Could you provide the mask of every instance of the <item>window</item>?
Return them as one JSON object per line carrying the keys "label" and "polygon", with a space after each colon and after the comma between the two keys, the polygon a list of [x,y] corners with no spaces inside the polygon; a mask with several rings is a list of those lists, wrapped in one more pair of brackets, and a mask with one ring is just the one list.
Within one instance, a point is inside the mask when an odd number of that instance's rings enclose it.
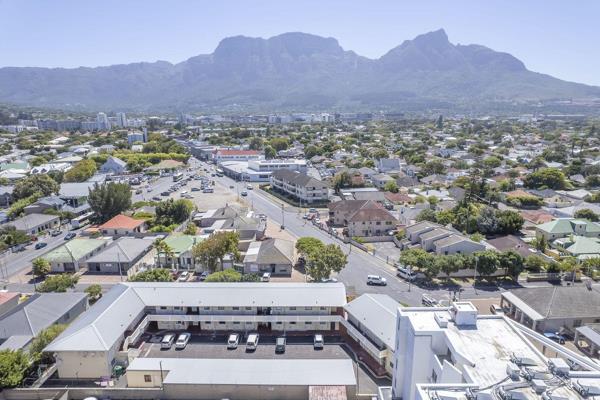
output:
{"label": "window", "polygon": [[220,306],[217,308],[220,312],[221,311],[225,310],[225,307]]}
{"label": "window", "polygon": [[241,307],[232,307],[232,310],[236,310],[236,311],[241,309],[239,308]]}
{"label": "window", "polygon": [[152,382],[152,380],[151,375],[144,375],[144,382],[148,382],[146,383]]}
{"label": "window", "polygon": [[290,311],[295,311],[296,309],[296,307],[290,307]]}
{"label": "window", "polygon": [[226,323],[227,322],[221,321],[219,321],[219,325],[225,325]]}
{"label": "window", "polygon": [[582,320],[578,319],[576,320],[574,320],[573,325],[576,329],[576,327],[580,327],[582,324]]}

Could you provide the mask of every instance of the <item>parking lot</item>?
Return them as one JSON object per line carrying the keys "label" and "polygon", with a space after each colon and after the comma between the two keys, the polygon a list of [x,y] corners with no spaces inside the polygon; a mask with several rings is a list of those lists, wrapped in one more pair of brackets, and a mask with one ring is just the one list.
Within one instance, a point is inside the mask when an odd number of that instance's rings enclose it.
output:
{"label": "parking lot", "polygon": [[[201,335],[193,334],[185,349],[177,350],[174,345],[169,349],[162,350],[159,345],[163,335],[158,334],[146,337],[147,341],[140,347],[140,357],[153,358],[191,358],[214,359],[273,359],[277,358],[288,359],[353,359],[353,355],[343,343],[339,337],[326,335],[324,348],[318,350],[313,348],[313,335],[286,336],[287,341],[284,353],[275,353],[275,341],[278,335],[261,334],[256,351],[246,351],[245,337],[242,332],[237,349],[227,349],[227,343],[228,334],[208,335]],[[361,365],[357,365],[357,378],[360,394],[376,395],[378,386],[389,386],[392,382],[386,378],[377,378],[373,376]]]}
{"label": "parking lot", "polygon": [[[326,344],[323,349],[317,350],[313,348],[312,337],[287,337],[285,353],[275,353],[275,341],[277,336],[260,334],[259,345],[255,351],[246,351],[245,338],[242,333],[237,349],[227,349],[227,335],[205,336],[193,335],[185,349],[179,350],[173,346],[168,350],[160,348],[160,343],[146,343],[142,348],[140,354],[145,357],[205,358],[221,359],[228,358],[240,358],[259,359],[279,357],[289,359],[332,359],[349,358],[348,353],[340,346],[341,342],[335,339],[326,338]],[[157,340],[157,335],[153,341]]]}

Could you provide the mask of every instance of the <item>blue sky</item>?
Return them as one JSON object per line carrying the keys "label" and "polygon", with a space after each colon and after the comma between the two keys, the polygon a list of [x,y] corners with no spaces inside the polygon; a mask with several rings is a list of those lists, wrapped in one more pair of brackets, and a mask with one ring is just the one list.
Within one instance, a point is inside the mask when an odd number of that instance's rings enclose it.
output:
{"label": "blue sky", "polygon": [[464,0],[429,1],[379,0],[360,1],[352,0],[216,0],[210,1],[172,0],[166,1],[140,0],[0,0],[0,66],[38,66],[61,67],[93,66],[140,61],[166,60],[177,63],[195,55],[212,52],[222,38],[235,35],[267,37],[286,32],[299,31],[337,38],[343,47],[374,59],[403,41],[428,31],[444,28],[453,43],[485,45],[496,50],[509,52],[523,61],[529,69],[550,74],[560,78],[600,86],[600,1],[582,0],[574,2],[547,0]]}

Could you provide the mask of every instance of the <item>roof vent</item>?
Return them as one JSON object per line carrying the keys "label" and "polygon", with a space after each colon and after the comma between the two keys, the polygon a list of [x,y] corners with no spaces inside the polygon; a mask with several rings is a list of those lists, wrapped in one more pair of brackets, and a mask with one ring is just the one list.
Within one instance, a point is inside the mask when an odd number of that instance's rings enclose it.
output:
{"label": "roof vent", "polygon": [[515,363],[511,362],[510,361],[507,365],[506,372],[510,379],[514,380],[518,380],[519,378],[520,373],[520,369]]}
{"label": "roof vent", "polygon": [[470,302],[454,302],[452,306],[451,311],[454,321],[457,326],[472,326],[476,325],[478,312],[474,305]]}
{"label": "roof vent", "polygon": [[532,387],[538,395],[546,391],[547,390],[547,386],[545,382],[542,380],[537,379],[533,379],[532,382]]}
{"label": "roof vent", "polygon": [[441,312],[438,312],[434,314],[434,318],[440,328],[447,328],[449,319],[447,314],[445,314]]}
{"label": "roof vent", "polygon": [[569,366],[565,360],[561,358],[550,358],[548,361],[549,365],[549,369],[555,374],[561,376],[568,376],[568,375],[570,371],[570,367]]}

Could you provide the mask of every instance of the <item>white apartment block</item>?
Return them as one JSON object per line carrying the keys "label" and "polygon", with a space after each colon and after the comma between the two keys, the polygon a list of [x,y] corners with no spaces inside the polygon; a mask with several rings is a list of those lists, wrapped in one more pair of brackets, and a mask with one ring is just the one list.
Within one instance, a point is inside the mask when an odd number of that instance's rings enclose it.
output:
{"label": "white apartment block", "polygon": [[282,169],[272,173],[270,180],[272,189],[294,198],[302,202],[309,203],[315,203],[328,201],[329,195],[329,188],[327,184],[303,173],[286,169]]}

